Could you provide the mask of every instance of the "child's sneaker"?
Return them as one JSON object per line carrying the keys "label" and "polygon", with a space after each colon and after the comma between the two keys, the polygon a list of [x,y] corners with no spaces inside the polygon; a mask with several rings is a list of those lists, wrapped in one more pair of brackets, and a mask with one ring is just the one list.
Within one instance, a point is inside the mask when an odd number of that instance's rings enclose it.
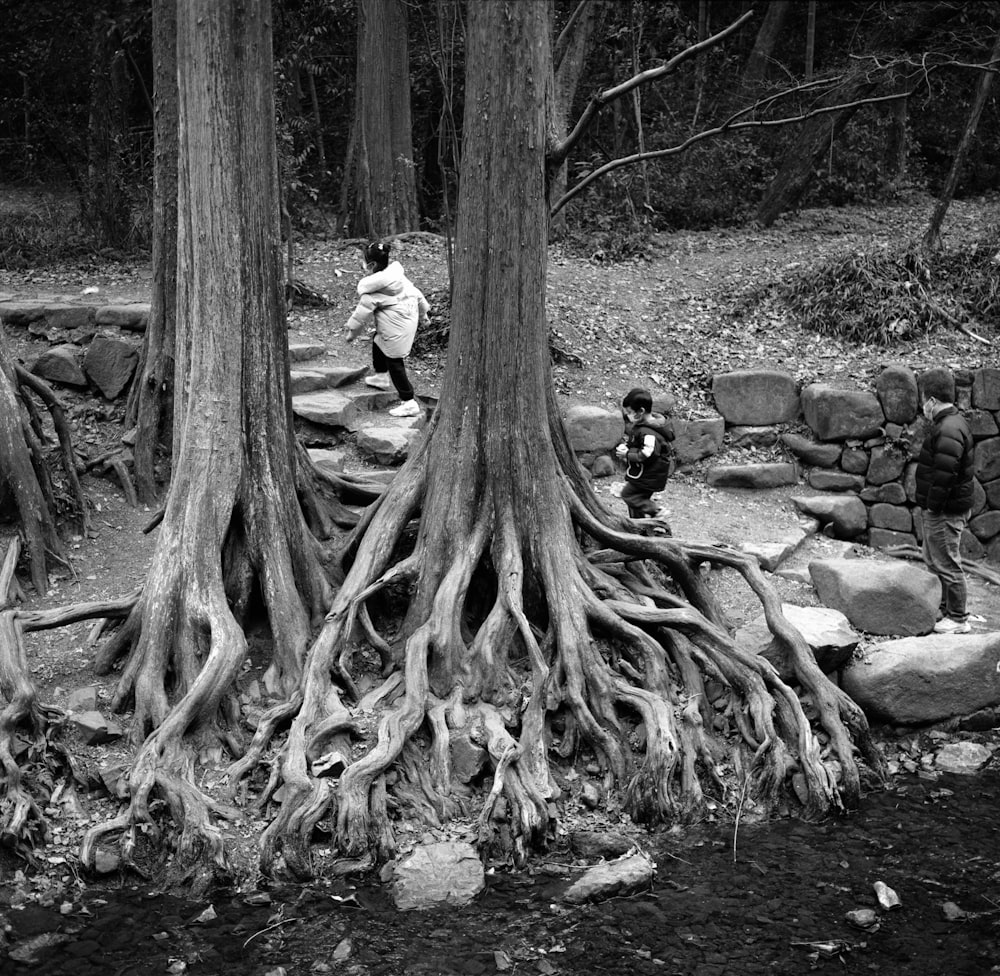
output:
{"label": "child's sneaker", "polygon": [[968,620],[958,621],[948,617],[944,617],[933,626],[933,632],[941,634],[963,634],[971,632],[971,626]]}
{"label": "child's sneaker", "polygon": [[405,417],[418,416],[422,411],[422,409],[415,399],[411,399],[401,402],[398,406],[391,408],[388,412],[391,416],[398,417]]}
{"label": "child's sneaker", "polygon": [[387,390],[391,386],[391,382],[387,373],[376,373],[364,377],[364,383],[368,386],[383,390]]}

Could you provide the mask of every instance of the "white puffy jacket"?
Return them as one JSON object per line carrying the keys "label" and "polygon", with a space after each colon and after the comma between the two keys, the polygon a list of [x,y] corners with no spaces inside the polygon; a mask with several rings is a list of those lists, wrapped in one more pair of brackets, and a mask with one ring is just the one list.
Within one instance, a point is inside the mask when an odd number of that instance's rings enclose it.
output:
{"label": "white puffy jacket", "polygon": [[376,331],[374,341],[388,358],[403,358],[409,354],[418,324],[426,323],[429,305],[424,295],[406,276],[400,263],[394,260],[384,269],[361,279],[356,288],[361,299],[345,326],[355,336],[373,324]]}

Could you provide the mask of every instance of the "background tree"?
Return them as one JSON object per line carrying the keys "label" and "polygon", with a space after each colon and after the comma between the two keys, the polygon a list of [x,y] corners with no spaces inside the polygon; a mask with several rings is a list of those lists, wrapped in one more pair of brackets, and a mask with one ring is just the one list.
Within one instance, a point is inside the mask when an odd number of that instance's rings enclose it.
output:
{"label": "background tree", "polygon": [[964,131],[955,152],[954,160],[931,217],[922,242],[923,247],[928,250],[933,250],[938,245],[942,223],[954,195],[962,168],[967,158],[970,145],[989,94],[995,75],[1000,68],[1000,29],[995,36],[987,67],[982,70],[975,96]]}
{"label": "background tree", "polygon": [[156,473],[156,464],[161,438],[170,427],[173,388],[177,282],[177,187],[178,119],[176,39],[177,35],[176,0],[152,0],[154,78],[154,148],[152,261],[153,276],[150,312],[141,355],[141,364],[130,392],[126,424],[135,428],[134,457],[135,484],[139,501],[149,504],[157,498],[159,490]]}
{"label": "background tree", "polygon": [[357,79],[355,94],[355,115],[351,141],[353,156],[347,160],[345,177],[353,203],[348,224],[352,233],[374,239],[418,228],[411,119],[407,4],[399,0],[359,0]]}

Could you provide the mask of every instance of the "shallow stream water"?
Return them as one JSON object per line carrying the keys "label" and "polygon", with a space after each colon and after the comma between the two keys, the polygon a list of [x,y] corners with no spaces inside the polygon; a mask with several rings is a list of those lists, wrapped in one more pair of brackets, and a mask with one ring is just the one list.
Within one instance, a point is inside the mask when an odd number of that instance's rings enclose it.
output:
{"label": "shallow stream water", "polygon": [[[166,973],[254,976],[326,972],[384,976],[403,974],[651,974],[705,976],[739,976],[743,974],[880,973],[890,976],[979,976],[1000,971],[1000,831],[996,828],[1000,772],[900,781],[891,790],[867,796],[856,814],[816,825],[792,820],[739,828],[734,839],[732,827],[702,826],[674,836],[656,851],[657,879],[648,892],[576,908],[557,902],[566,878],[540,864],[533,873],[495,874],[481,897],[468,907],[404,913],[395,910],[384,887],[342,884],[215,897],[215,918],[204,918],[207,903],[190,903],[128,887],[89,891],[84,901],[89,913],[60,915],[58,906],[8,909],[10,949],[37,944],[29,962],[0,955],[0,972],[7,976],[29,973],[50,976],[149,976]],[[875,909],[877,929],[858,929],[846,920],[846,913],[859,908]],[[873,886],[879,880],[899,894],[901,907],[881,910]]]}

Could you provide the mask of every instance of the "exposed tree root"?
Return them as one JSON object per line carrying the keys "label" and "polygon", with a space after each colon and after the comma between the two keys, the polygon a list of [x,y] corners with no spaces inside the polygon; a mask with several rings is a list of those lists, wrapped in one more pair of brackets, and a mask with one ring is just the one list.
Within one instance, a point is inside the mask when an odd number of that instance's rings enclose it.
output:
{"label": "exposed tree root", "polygon": [[[0,471],[0,475],[9,486],[18,512],[33,584],[39,594],[48,589],[48,565],[51,560],[66,563],[55,522],[55,499],[42,448],[43,429],[37,409],[25,391],[30,385],[21,379],[24,371],[9,358],[0,327]],[[44,384],[32,376],[32,381],[51,395],[50,410],[63,448],[64,460],[68,457],[67,477],[76,491],[82,519],[87,520],[86,504],[79,487],[68,431],[58,402]]]}
{"label": "exposed tree root", "polygon": [[[278,759],[272,761],[265,799],[282,787],[281,804],[262,841],[264,870],[303,878],[313,872],[309,842],[323,821],[342,857],[391,857],[396,848],[392,812],[403,809],[434,825],[469,808],[473,794],[454,779],[455,748],[482,747],[492,772],[477,788],[480,847],[518,861],[551,837],[554,801],[564,793],[549,757],[591,752],[603,771],[603,788],[617,792],[634,820],[652,824],[702,817],[708,804],[753,804],[762,812],[800,797],[806,817],[856,805],[861,793],[855,746],[878,776],[884,768],[861,711],[822,674],[801,635],[782,617],[779,600],[753,559],[728,548],[639,534],[645,527],[605,511],[573,463],[549,497],[534,500],[543,511],[529,527],[501,491],[471,499],[460,490],[461,464],[442,475],[424,452],[409,462],[354,532],[344,580],[308,659],[301,702],[287,705],[259,724],[253,752],[229,770],[233,789],[254,771],[277,728],[296,713]],[[736,570],[761,601],[771,631],[786,645],[794,662],[799,691],[783,682],[768,661],[737,646],[727,629],[721,609],[697,567],[704,561]],[[408,590],[410,598],[397,634],[378,633],[369,611]],[[359,691],[357,650],[366,643],[377,651],[385,682],[367,695]],[[822,747],[806,714],[814,708],[828,744]],[[419,516],[419,532],[411,550],[406,546],[409,525]],[[706,680],[725,689],[714,704],[707,699]]]}

